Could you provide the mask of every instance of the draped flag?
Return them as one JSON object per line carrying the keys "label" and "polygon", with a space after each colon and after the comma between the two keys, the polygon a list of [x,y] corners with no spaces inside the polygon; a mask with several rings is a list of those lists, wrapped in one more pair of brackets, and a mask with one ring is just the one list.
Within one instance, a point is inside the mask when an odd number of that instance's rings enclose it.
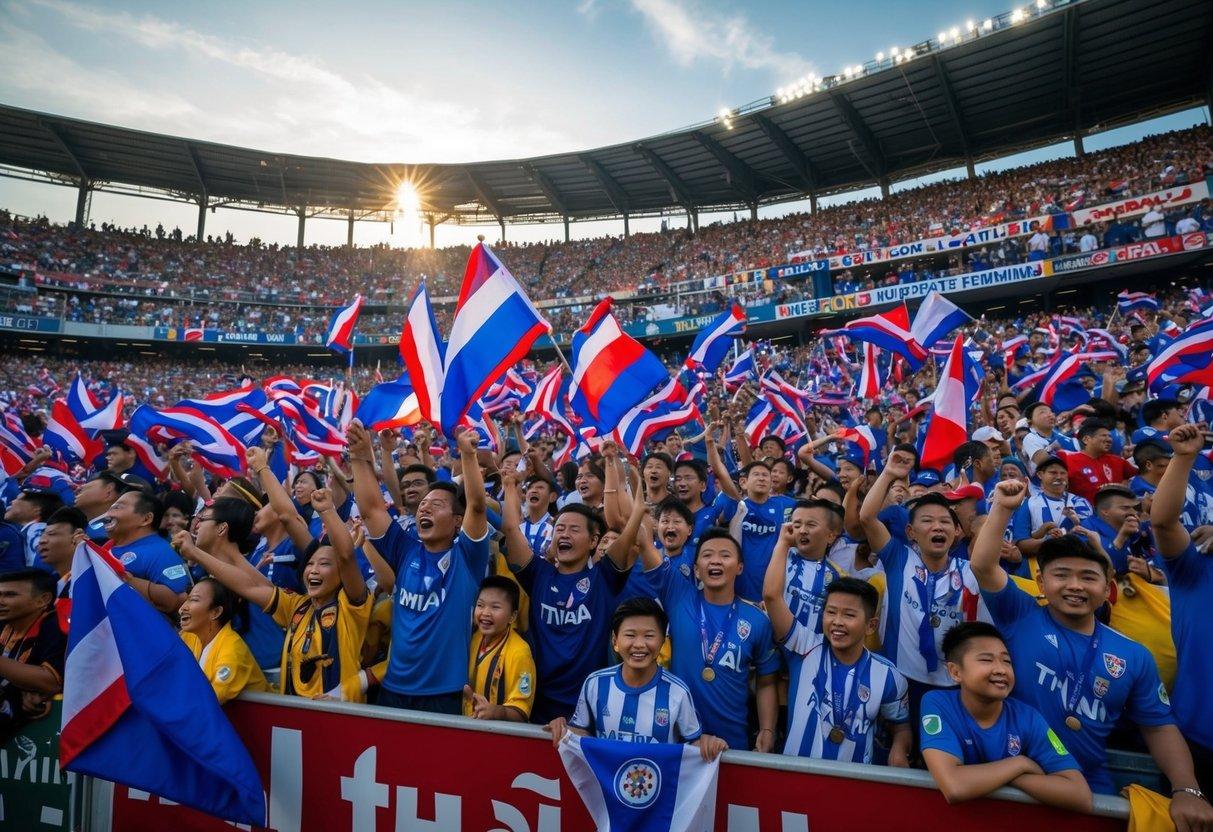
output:
{"label": "draped flag", "polygon": [[957,328],[973,320],[969,315],[936,290],[932,290],[927,296],[917,310],[911,326],[911,335],[916,343],[923,346],[932,345],[949,334]]}
{"label": "draped flag", "polygon": [[397,380],[376,384],[362,398],[355,415],[358,420],[369,429],[377,431],[392,428],[411,426],[420,422],[422,417],[416,394],[406,375],[402,374]]}
{"label": "draped flag", "polygon": [[684,364],[688,369],[702,369],[709,373],[715,373],[731,347],[734,339],[745,331],[746,313],[739,304],[734,303],[729,310],[723,312],[702,329],[692,345],[690,352]]}
{"label": "draped flag", "polygon": [[536,340],[551,331],[551,326],[533,305],[524,291],[488,246],[481,242],[474,247],[468,261],[445,355],[440,402],[441,426],[449,437],[463,417],[493,382],[502,377],[509,368],[525,357]]}
{"label": "draped flag", "polygon": [[325,342],[328,348],[338,354],[352,358],[352,354],[354,346],[354,332],[363,304],[363,298],[361,294],[356,294],[353,300],[349,305],[338,308],[331,318]]}
{"label": "draped flag", "polygon": [[65,770],[129,785],[230,821],[256,825],[265,823],[265,803],[260,776],[247,750],[222,711],[208,681],[187,646],[158,611],[122,580],[122,567],[106,550],[85,542],[76,550],[72,567],[70,628],[64,677],[60,762]]}
{"label": "draped flag", "polygon": [[856,341],[872,343],[880,348],[903,356],[914,370],[922,366],[928,356],[928,350],[921,344],[915,340],[911,332],[908,311],[904,302],[890,310],[871,316],[856,319],[848,322],[839,330],[825,330],[821,333],[823,337],[840,334],[847,336]]}
{"label": "draped flag", "polygon": [[43,443],[62,454],[65,460],[70,462],[77,461],[87,465],[104,451],[104,445],[81,426],[64,398],[58,398],[53,403],[51,413],[42,436]]}
{"label": "draped flag", "polygon": [[1141,310],[1157,311],[1160,307],[1159,302],[1152,293],[1123,291],[1117,294],[1117,309],[1121,315],[1126,315],[1131,312]]}
{"label": "draped flag", "polygon": [[880,375],[877,359],[877,348],[872,343],[864,343],[863,348],[864,359],[857,392],[857,397],[863,399],[876,399],[880,394],[883,384]]}
{"label": "draped flag", "polygon": [[966,396],[964,377],[964,354],[963,339],[957,335],[950,355],[938,380],[933,400],[933,412],[929,419],[920,456],[920,467],[942,470],[950,463],[954,450],[968,440],[967,424],[968,400]]}
{"label": "draped flag", "polygon": [[441,421],[441,396],[443,388],[445,351],[446,345],[441,338],[425,284],[421,283],[414,294],[406,318],[399,345],[400,355],[415,393],[421,418],[435,425],[439,425]]}
{"label": "draped flag", "polygon": [[609,296],[595,307],[586,323],[572,337],[572,406],[579,415],[593,424],[604,434],[615,429],[624,415],[643,400],[658,386],[667,383],[670,375],[660,360],[633,338],[625,333],[611,312],[612,300]]}
{"label": "draped flag", "polygon": [[719,758],[709,763],[702,760],[698,748],[685,744],[661,743],[639,744],[578,736],[569,732],[558,746],[567,773],[600,832],[711,832],[715,817]]}
{"label": "draped flag", "polygon": [[645,445],[650,439],[659,439],[676,427],[699,418],[699,410],[681,383],[675,379],[670,379],[666,385],[625,414],[615,430],[615,439],[634,456],[639,456]]}
{"label": "draped flag", "polygon": [[536,414],[549,419],[554,413],[558,412],[559,396],[562,386],[562,368],[558,365],[551,370],[540,379],[522,406],[522,412],[526,414]]}

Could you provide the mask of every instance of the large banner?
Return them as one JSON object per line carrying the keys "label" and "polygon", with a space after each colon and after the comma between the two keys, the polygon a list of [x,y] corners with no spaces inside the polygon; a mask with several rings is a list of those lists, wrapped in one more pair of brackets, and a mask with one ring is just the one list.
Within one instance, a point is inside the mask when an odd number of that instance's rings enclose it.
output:
{"label": "large banner", "polygon": [[[296,701],[290,705],[266,704],[267,696],[256,701],[235,701],[227,710],[262,773],[270,808],[269,828],[282,832],[329,832],[333,830],[458,832],[583,832],[593,827],[550,742],[534,727],[408,714],[367,707]],[[1121,811],[1121,817],[1078,816],[1034,804],[985,800],[949,807],[926,774],[764,755],[742,755],[721,765],[715,828],[723,832],[794,832],[907,828],[907,818],[921,818],[921,826],[956,832],[1065,828],[1069,832],[1100,832],[1125,829],[1122,801],[1104,801],[1105,811]],[[112,819],[115,832],[157,830],[231,832],[227,824],[140,792],[115,787]]]}
{"label": "large banner", "polygon": [[60,331],[60,319],[52,317],[36,316],[20,314],[0,313],[0,329],[17,330],[27,332],[55,333]]}
{"label": "large banner", "polygon": [[0,830],[70,830],[78,828],[75,822],[76,786],[79,781],[75,774],[59,769],[59,728],[63,703],[56,699],[49,714],[22,727],[6,745],[0,746]]}
{"label": "large banner", "polygon": [[1116,217],[1125,218],[1143,215],[1153,208],[1167,209],[1200,201],[1210,196],[1207,180],[1145,194],[1071,212],[1075,225],[1082,226],[1098,222],[1104,222]]}

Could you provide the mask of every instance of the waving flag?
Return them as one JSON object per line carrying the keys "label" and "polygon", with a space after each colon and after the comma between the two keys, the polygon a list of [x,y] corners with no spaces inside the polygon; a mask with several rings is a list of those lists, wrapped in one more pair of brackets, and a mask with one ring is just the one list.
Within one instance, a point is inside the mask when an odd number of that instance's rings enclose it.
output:
{"label": "waving flag", "polygon": [[877,361],[877,349],[872,343],[863,343],[864,360],[856,396],[862,399],[877,399],[883,386]]}
{"label": "waving flag", "polygon": [[563,380],[561,366],[556,366],[540,379],[522,406],[522,413],[527,414],[535,414],[548,418],[558,411],[559,399]]}
{"label": "waving flag", "polygon": [[615,439],[634,456],[639,456],[645,445],[651,439],[659,439],[676,427],[699,418],[699,410],[678,380],[671,379],[665,386],[624,415],[615,431]]}
{"label": "waving flag", "polygon": [[880,348],[903,356],[914,370],[922,366],[928,356],[928,351],[914,337],[910,330],[909,315],[905,303],[901,304],[886,312],[850,321],[839,330],[824,330],[822,336],[842,334],[856,341],[872,343]]}
{"label": "waving flag", "polygon": [[309,406],[309,402],[302,397],[291,394],[280,394],[273,398],[284,418],[284,423],[292,440],[296,445],[313,453],[338,458],[343,454],[346,444],[344,433],[334,425],[320,416],[318,409]]}
{"label": "waving flag", "polygon": [[516,369],[510,368],[501,380],[491,385],[480,402],[486,414],[493,415],[513,409],[519,409],[531,392],[531,387]]}
{"label": "waving flag", "polygon": [[608,296],[595,307],[586,323],[574,334],[572,342],[572,382],[574,386],[571,402],[575,411],[594,425],[604,434],[616,428],[623,416],[659,385],[664,385],[669,379],[669,374],[660,360],[622,330],[611,311],[612,299]]}
{"label": "waving flag", "polygon": [[436,426],[441,423],[441,401],[444,379],[444,365],[446,345],[441,338],[425,285],[423,282],[414,293],[406,318],[399,345],[400,355],[416,395],[421,417]]}
{"label": "waving flag", "polygon": [[968,404],[963,373],[964,354],[963,339],[957,335],[950,356],[939,378],[933,400],[933,412],[929,419],[920,456],[920,467],[942,469],[950,463],[954,450],[968,440],[967,423]]}
{"label": "waving flag", "polygon": [[684,744],[652,743],[641,745],[619,741],[576,736],[569,731],[559,745],[559,752],[567,773],[593,819],[594,828],[608,832],[643,832],[648,829],[675,832],[711,832],[715,817],[719,757],[711,763],[703,762],[696,747]]}
{"label": "waving flag", "polygon": [[1046,373],[1038,383],[1038,399],[1043,402],[1052,405],[1055,397],[1063,383],[1072,378],[1078,373],[1089,359],[1086,353],[1065,354],[1058,360],[1051,364]]}
{"label": "waving flag", "polygon": [[1026,348],[1028,344],[1028,336],[1021,334],[1005,340],[1000,345],[999,350],[1003,353],[1005,366],[1008,370],[1013,366],[1016,355],[1021,348]]}
{"label": "waving flag", "polygon": [[227,477],[245,474],[244,446],[216,421],[196,411],[186,408],[168,408],[158,411],[148,405],[142,405],[132,414],[129,424],[129,431],[153,442],[169,443],[181,439],[190,440],[194,451],[193,458],[201,465],[215,474]]}
{"label": "waving flag", "polygon": [[837,434],[840,439],[858,446],[862,452],[863,468],[866,469],[872,453],[878,446],[878,442],[871,428],[865,424],[852,427],[841,428]]}
{"label": "waving flag", "polygon": [[709,373],[715,373],[731,347],[734,339],[745,331],[746,313],[739,304],[734,303],[729,310],[720,314],[702,330],[696,338],[684,365],[690,369],[702,369]]}
{"label": "waving flag", "polygon": [[936,290],[932,290],[923,301],[915,314],[911,328],[911,334],[914,341],[923,346],[934,344],[957,328],[973,320],[969,315]]}
{"label": "waving flag", "polygon": [[36,447],[13,414],[6,413],[4,419],[0,423],[0,467],[6,475],[11,476],[19,471],[32,460]]}
{"label": "waving flag", "polygon": [[354,332],[363,304],[363,298],[361,294],[356,294],[352,302],[348,305],[337,309],[331,318],[325,343],[329,349],[343,356],[352,356],[354,345]]}
{"label": "waving flag", "polygon": [[51,448],[60,452],[68,462],[77,461],[87,465],[105,450],[102,442],[94,438],[81,426],[64,399],[60,398],[54,401],[49,419],[42,435],[42,441]]}
{"label": "waving flag", "polygon": [[449,436],[475,402],[482,396],[489,386],[526,355],[537,339],[550,332],[551,328],[513,277],[488,246],[481,242],[473,248],[465,272],[445,357],[440,413],[443,430]]}
{"label": "waving flag", "polygon": [[1122,291],[1117,296],[1117,307],[1120,314],[1124,315],[1137,310],[1146,310],[1157,311],[1161,305],[1152,293]]}
{"label": "waving flag", "polygon": [[751,348],[741,353],[725,373],[723,379],[726,389],[730,392],[735,392],[746,380],[757,378],[753,349]]}
{"label": "waving flag", "polygon": [[120,391],[116,390],[108,403],[103,406],[84,381],[81,375],[78,371],[67,391],[65,403],[79,425],[90,437],[94,437],[101,431],[120,428],[123,423],[124,398]]}
{"label": "waving flag", "polygon": [[265,804],[260,777],[244,745],[228,721],[192,653],[160,613],[121,580],[122,566],[95,544],[85,543],[77,549],[72,566],[70,628],[64,677],[60,762],[65,770],[109,780],[152,793],[230,821],[259,825],[265,823]]}
{"label": "waving flag", "polygon": [[420,422],[422,418],[415,391],[409,383],[406,374],[402,374],[399,378],[393,381],[377,384],[363,396],[354,417],[369,429],[377,431],[392,428],[411,426]]}
{"label": "waving flag", "polygon": [[1156,389],[1163,385],[1173,383],[1213,386],[1213,319],[1203,319],[1191,325],[1177,338],[1169,344],[1148,364],[1146,376],[1150,389]]}

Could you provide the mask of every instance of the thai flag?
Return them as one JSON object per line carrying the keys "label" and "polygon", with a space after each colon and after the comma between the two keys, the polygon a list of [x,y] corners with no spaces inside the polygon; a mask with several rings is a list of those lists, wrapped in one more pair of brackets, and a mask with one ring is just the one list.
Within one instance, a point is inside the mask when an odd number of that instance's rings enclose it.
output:
{"label": "thai flag", "polygon": [[1127,359],[1128,353],[1127,346],[1105,329],[1096,328],[1092,328],[1087,331],[1092,338],[1093,346],[1100,347],[1105,347],[1116,352],[1118,360],[1122,363]]}
{"label": "thai flag", "polygon": [[756,372],[753,349],[746,350],[736,357],[733,363],[725,373],[723,379],[726,389],[730,392],[734,392],[747,380],[756,378]]}
{"label": "thai flag", "polygon": [[611,312],[612,299],[608,297],[595,307],[586,323],[574,334],[572,342],[572,382],[574,386],[571,401],[574,411],[605,433],[615,429],[624,415],[656,388],[669,380],[669,374],[660,360],[623,331]]}
{"label": "thai flag", "polygon": [[493,415],[515,409],[519,409],[520,403],[524,401],[531,392],[531,388],[516,370],[511,368],[501,380],[490,385],[480,403],[485,413]]}
{"label": "thai flag", "polygon": [[331,318],[325,343],[329,349],[343,356],[349,356],[354,348],[354,331],[364,302],[361,294],[356,294],[353,300],[349,305],[338,308]]}
{"label": "thai flag", "polygon": [[18,421],[13,426],[9,419],[12,414],[5,413],[5,419],[0,424],[0,466],[6,475],[11,476],[19,471],[32,460],[33,454],[36,448]]}
{"label": "thai flag", "polygon": [[1146,310],[1157,311],[1161,305],[1152,293],[1122,291],[1117,296],[1117,307],[1120,314],[1124,315],[1137,310]]}
{"label": "thai flag", "polygon": [[170,465],[167,460],[161,456],[156,447],[142,437],[132,433],[127,436],[125,443],[133,449],[137,458],[142,464],[157,480],[164,481],[168,479]]}
{"label": "thai flag", "polygon": [[123,423],[124,398],[120,390],[116,390],[108,403],[102,406],[77,372],[65,399],[67,405],[80,426],[91,436],[95,436],[101,431],[119,429]]}
{"label": "thai flag", "polygon": [[757,447],[763,437],[770,434],[772,426],[782,418],[767,399],[759,399],[752,404],[746,418],[745,431],[751,447]]}
{"label": "thai flag", "polygon": [[443,365],[444,377],[440,399],[441,423],[448,436],[489,386],[526,355],[536,340],[551,331],[551,325],[543,318],[511,274],[485,244],[479,242],[471,253],[465,272]]}
{"label": "thai flag", "polygon": [[862,399],[874,399],[878,398],[883,385],[880,375],[877,359],[877,349],[872,343],[864,343],[864,359],[857,396]]}
{"label": "thai flag", "polygon": [[872,343],[881,348],[903,356],[913,369],[921,368],[929,353],[914,337],[910,329],[909,314],[904,302],[899,305],[886,312],[850,321],[839,330],[826,330],[823,335],[843,334],[856,341]]}
{"label": "thai flag", "polygon": [[376,385],[364,395],[355,414],[355,418],[370,429],[377,431],[392,428],[405,427],[418,424],[422,418],[415,391],[408,381],[407,374],[402,374],[398,379]]}
{"label": "thai flag", "polygon": [[27,391],[29,394],[39,398],[46,398],[54,395],[60,391],[60,387],[47,369],[44,366],[40,371],[35,382],[31,382],[27,387]]}
{"label": "thai flag", "polygon": [[965,325],[974,319],[936,290],[931,290],[916,312],[910,329],[913,340],[921,346],[934,344],[957,328]]}
{"label": "thai flag", "polygon": [[933,400],[933,412],[928,421],[920,458],[920,467],[942,469],[948,465],[956,448],[968,440],[967,422],[969,401],[965,388],[963,339],[958,335],[954,342],[952,352],[938,380]]}
{"label": "thai flag", "polygon": [[441,403],[444,380],[444,365],[446,345],[441,338],[425,284],[423,282],[414,293],[405,321],[399,345],[400,355],[416,395],[421,417],[434,425],[441,424]]}
{"label": "thai flag", "polygon": [[770,370],[763,374],[760,385],[763,390],[776,393],[781,395],[790,401],[803,404],[810,395],[807,391],[802,390],[789,383],[775,370]]}
{"label": "thai flag", "polygon": [[42,437],[43,443],[60,452],[67,461],[72,462],[76,461],[88,465],[104,451],[104,445],[81,426],[64,399],[59,397],[53,404],[50,418],[46,425]]}
{"label": "thai flag", "polygon": [[1165,336],[1172,339],[1179,336],[1183,331],[1174,321],[1167,319],[1162,322],[1159,329],[1160,333]]}
{"label": "thai flag", "polygon": [[290,434],[292,440],[299,446],[313,453],[340,459],[346,445],[345,436],[337,427],[320,416],[318,409],[303,397],[285,393],[276,395],[272,398],[284,417],[284,424]]}
{"label": "thai flag", "polygon": [[616,440],[634,456],[639,456],[645,445],[651,439],[661,438],[674,428],[699,418],[699,410],[678,380],[671,378],[667,384],[625,414],[614,432]]}
{"label": "thai flag", "polygon": [[1151,390],[1168,383],[1193,384],[1213,387],[1213,319],[1203,319],[1187,327],[1186,331],[1164,348],[1148,365],[1146,376]]}
{"label": "thai flag", "polygon": [[537,414],[546,418],[557,412],[559,408],[559,397],[563,383],[562,370],[560,366],[556,366],[538,381],[530,395],[523,404],[522,409],[523,414]]}
{"label": "thai flag", "polygon": [[1045,374],[1038,383],[1038,400],[1051,405],[1061,385],[1078,373],[1089,358],[1085,353],[1063,355],[1059,360],[1052,363]]}
{"label": "thai flag", "polygon": [[837,434],[840,439],[856,445],[862,450],[863,468],[866,469],[872,453],[879,445],[870,427],[866,425],[857,425],[859,426],[841,428]]}
{"label": "thai flag", "polygon": [[216,421],[196,411],[186,408],[168,408],[158,411],[147,405],[142,405],[133,413],[129,422],[129,430],[153,442],[173,442],[180,439],[187,439],[192,443],[195,461],[216,475],[227,477],[243,475],[246,470],[243,445]]}
{"label": "thai flag", "polygon": [[65,666],[59,762],[65,770],[125,784],[233,822],[259,825],[265,822],[265,805],[260,776],[240,738],[229,723],[199,665],[167,620],[122,579],[123,566],[107,552],[91,542],[78,547],[72,565],[70,628]]}
{"label": "thai flag", "polygon": [[[265,391],[256,387],[245,387],[233,390],[211,393],[201,399],[185,399],[176,403],[173,407],[190,409],[210,418],[221,425],[243,444],[252,444],[258,440],[266,424],[265,420],[257,418],[257,412],[276,422],[280,415],[270,401]],[[276,430],[281,426],[275,424]]]}
{"label": "thai flag", "polygon": [[684,365],[690,369],[702,369],[709,373],[715,373],[731,347],[733,340],[745,332],[746,314],[740,304],[734,303],[729,310],[720,314],[702,330],[696,338]]}

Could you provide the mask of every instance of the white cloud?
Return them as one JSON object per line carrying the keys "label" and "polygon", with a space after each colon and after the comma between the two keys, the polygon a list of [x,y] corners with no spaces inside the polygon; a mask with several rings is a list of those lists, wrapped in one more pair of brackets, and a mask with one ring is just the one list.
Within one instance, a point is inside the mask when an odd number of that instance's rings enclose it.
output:
{"label": "white cloud", "polygon": [[631,0],[632,8],[641,15],[677,65],[688,67],[701,62],[717,63],[727,72],[736,67],[759,71],[768,71],[781,78],[801,77],[810,69],[810,64],[798,55],[776,50],[772,36],[759,31],[742,14],[722,14],[691,0]]}

